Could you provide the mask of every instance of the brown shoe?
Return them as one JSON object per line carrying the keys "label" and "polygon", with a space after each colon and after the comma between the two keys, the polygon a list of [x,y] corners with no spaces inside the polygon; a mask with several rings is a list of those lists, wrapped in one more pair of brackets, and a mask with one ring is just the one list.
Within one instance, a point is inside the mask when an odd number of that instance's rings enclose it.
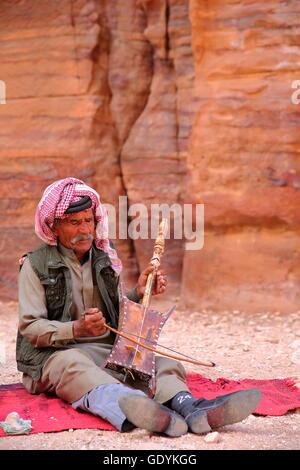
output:
{"label": "brown shoe", "polygon": [[132,394],[124,394],[119,399],[119,405],[129,422],[133,424],[137,427],[152,432],[163,433],[169,436],[176,437],[183,435],[187,433],[188,427],[183,417],[166,407],[145,396]]}

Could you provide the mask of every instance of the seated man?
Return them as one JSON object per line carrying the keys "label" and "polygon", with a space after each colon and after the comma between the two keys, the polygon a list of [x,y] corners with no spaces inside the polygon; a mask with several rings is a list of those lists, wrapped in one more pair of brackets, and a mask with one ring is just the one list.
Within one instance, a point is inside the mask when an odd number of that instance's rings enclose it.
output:
{"label": "seated man", "polygon": [[[19,278],[19,328],[16,353],[18,369],[23,372],[23,384],[30,393],[35,394],[45,392],[54,394],[72,404],[75,409],[79,408],[105,419],[121,431],[127,431],[137,427],[171,436],[180,436],[189,431],[196,433],[206,433],[215,428],[243,420],[255,409],[261,398],[260,391],[253,389],[232,393],[210,400],[194,398],[187,387],[185,370],[180,363],[168,358],[156,357],[156,393],[152,400],[147,396],[141,383],[128,375],[124,383],[124,373],[101,368],[112,349],[115,336],[104,324],[118,328],[121,263],[116,252],[107,238],[108,228],[107,214],[96,191],[74,177],[55,182],[46,189],[37,207],[35,224],[36,234],[45,242],[40,247],[24,256]],[[142,298],[147,278],[153,267],[149,267],[142,272],[134,289],[127,293],[127,297],[136,302]],[[159,271],[153,294],[164,292],[167,282],[166,276]]]}

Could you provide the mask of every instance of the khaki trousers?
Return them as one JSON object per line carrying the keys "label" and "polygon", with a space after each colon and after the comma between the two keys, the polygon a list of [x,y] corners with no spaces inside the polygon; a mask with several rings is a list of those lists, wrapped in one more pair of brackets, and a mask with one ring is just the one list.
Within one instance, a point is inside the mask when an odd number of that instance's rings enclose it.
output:
{"label": "khaki trousers", "polygon": [[[59,350],[52,354],[43,367],[43,371],[41,379],[37,382],[33,382],[32,379],[24,374],[23,379],[23,384],[30,393],[39,393],[46,392],[54,394],[70,403],[78,400],[84,395],[96,387],[100,385],[112,383],[121,383],[135,389],[139,389],[146,392],[143,383],[138,380],[134,380],[129,376],[125,383],[123,380],[124,375],[108,369],[102,369],[101,366],[111,351],[113,345],[100,343],[80,343],[82,344],[71,345],[67,350]],[[153,400],[162,403],[168,401],[181,391],[189,391],[186,382],[186,374],[183,366],[177,361],[167,358],[157,356],[155,360],[156,364],[156,392]]]}

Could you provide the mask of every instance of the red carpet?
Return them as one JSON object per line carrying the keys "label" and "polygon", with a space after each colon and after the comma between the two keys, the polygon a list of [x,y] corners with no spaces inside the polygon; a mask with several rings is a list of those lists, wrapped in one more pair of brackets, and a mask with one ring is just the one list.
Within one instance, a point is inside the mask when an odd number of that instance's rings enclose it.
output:
{"label": "red carpet", "polygon": [[[76,411],[69,404],[58,398],[43,394],[39,395],[30,395],[21,384],[0,385],[0,421],[4,421],[9,412],[16,411],[25,420],[31,420],[32,429],[30,433],[61,431],[71,429],[91,429],[116,430],[113,426],[101,419],[84,412]],[[234,391],[252,388],[257,388],[261,390],[263,397],[261,401],[254,414],[274,416],[284,415],[288,411],[300,407],[300,391],[291,379],[253,380],[230,381],[226,379],[220,378],[215,382],[197,374],[188,374],[187,381],[189,388],[196,398],[204,397],[208,399]],[[0,425],[0,437],[7,435]]]}

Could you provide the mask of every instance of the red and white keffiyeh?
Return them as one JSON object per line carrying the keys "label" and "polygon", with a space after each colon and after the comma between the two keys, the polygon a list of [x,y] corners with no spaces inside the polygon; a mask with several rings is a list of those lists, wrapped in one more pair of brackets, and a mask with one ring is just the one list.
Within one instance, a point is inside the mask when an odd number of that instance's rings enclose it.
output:
{"label": "red and white keffiyeh", "polygon": [[96,221],[95,240],[95,244],[97,248],[107,252],[112,263],[112,267],[119,276],[122,266],[121,262],[117,255],[116,250],[110,247],[108,236],[108,217],[106,209],[101,203],[99,194],[93,189],[80,180],[72,177],[69,177],[64,179],[56,181],[46,188],[37,208],[35,218],[35,231],[38,237],[46,243],[50,245],[57,245],[57,239],[52,230],[53,226],[54,220],[58,218],[63,218],[65,212],[71,203],[78,201],[83,196],[89,196],[92,201],[92,209],[94,213]]}

